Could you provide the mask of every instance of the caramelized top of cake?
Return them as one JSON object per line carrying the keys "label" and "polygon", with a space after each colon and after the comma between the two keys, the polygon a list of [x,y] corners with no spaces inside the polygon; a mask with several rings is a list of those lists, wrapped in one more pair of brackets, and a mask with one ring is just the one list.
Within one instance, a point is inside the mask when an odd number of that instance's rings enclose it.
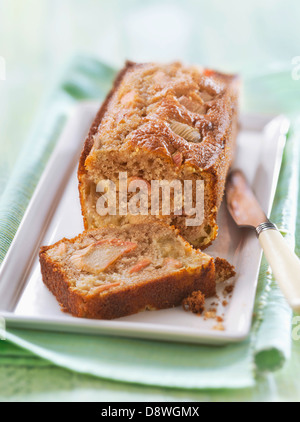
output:
{"label": "caramelized top of cake", "polygon": [[165,65],[151,63],[139,64],[128,62],[124,71],[111,95],[98,126],[93,126],[91,152],[101,149],[130,148],[144,148],[170,157],[177,152],[180,163],[188,162],[204,169],[210,167],[224,147],[226,131],[237,106],[237,77],[233,75],[227,75],[196,66],[185,66],[177,62]]}

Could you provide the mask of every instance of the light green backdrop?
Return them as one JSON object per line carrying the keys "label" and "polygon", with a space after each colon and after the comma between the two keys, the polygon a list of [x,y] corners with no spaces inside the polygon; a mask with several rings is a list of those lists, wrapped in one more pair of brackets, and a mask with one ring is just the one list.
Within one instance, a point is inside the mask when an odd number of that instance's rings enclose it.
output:
{"label": "light green backdrop", "polygon": [[[270,74],[278,70],[291,73],[290,84],[299,90],[300,80],[292,80],[293,58],[300,56],[300,2],[295,0],[237,1],[206,1],[187,0],[181,1],[91,0],[0,0],[0,54],[6,61],[6,81],[0,81],[0,194],[3,189],[34,120],[70,58],[77,53],[91,54],[119,68],[126,58],[138,61],[156,60],[167,61],[178,59],[183,61],[203,64],[223,70],[241,73],[246,78],[266,74],[271,84]],[[16,383],[14,397],[21,399],[71,399],[128,400],[132,397],[142,400],[177,399],[187,400],[246,399],[285,400],[299,398],[300,387],[294,375],[300,370],[299,355],[300,342],[295,342],[291,361],[280,372],[259,381],[256,388],[237,392],[188,392],[182,393],[170,390],[152,389],[107,382],[71,373],[58,368],[51,370],[52,377],[45,379],[46,368],[18,369],[7,367],[0,368],[0,378],[7,379],[7,384]],[[274,97],[265,98],[261,92],[262,101],[254,104],[245,96],[244,107],[267,112],[282,110],[276,94],[286,87],[274,84]],[[285,111],[295,110],[295,99],[285,103]],[[260,89],[257,85],[252,89]]]}
{"label": "light green backdrop", "polygon": [[271,70],[292,68],[292,59],[300,55],[300,2],[296,0],[254,0],[250,1],[224,0],[95,0],[0,0],[0,55],[6,60],[6,81],[0,81],[0,149],[1,153],[0,174],[3,183],[13,164],[42,101],[64,67],[73,54],[82,52],[92,54],[117,67],[121,66],[126,58],[138,61],[149,60],[169,61],[175,59],[204,64],[227,71],[240,72],[245,76],[265,73]]}

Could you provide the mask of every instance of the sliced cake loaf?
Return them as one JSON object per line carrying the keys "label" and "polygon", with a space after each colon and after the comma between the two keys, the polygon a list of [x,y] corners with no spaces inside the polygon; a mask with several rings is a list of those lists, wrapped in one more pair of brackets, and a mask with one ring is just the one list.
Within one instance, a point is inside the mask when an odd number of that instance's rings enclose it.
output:
{"label": "sliced cake loaf", "polygon": [[[196,247],[206,248],[217,236],[217,214],[223,195],[226,176],[234,155],[237,130],[238,110],[239,80],[235,75],[229,75],[196,66],[185,66],[179,63],[163,64],[150,63],[140,64],[128,62],[116,79],[114,86],[98,113],[87,137],[81,156],[78,172],[80,198],[85,230],[111,224],[118,225],[145,220],[145,215],[150,219],[160,218],[179,229],[182,236]],[[143,215],[135,214],[120,204],[120,173],[126,173],[128,185],[133,179],[147,184],[153,194],[152,181],[179,182],[183,192],[180,208],[171,201],[170,212],[164,212],[160,203],[159,209],[154,212],[150,199],[145,206],[148,212]],[[116,209],[114,213],[99,212],[97,204],[102,192],[98,184],[102,180],[112,181],[116,187]],[[200,207],[197,203],[196,185],[200,180],[204,183],[203,204],[204,219],[192,214],[194,209],[199,211]],[[193,188],[191,201],[192,207],[186,207],[187,197],[184,183],[189,183]],[[128,193],[127,200],[131,199],[133,193]]]}
{"label": "sliced cake loaf", "polygon": [[152,225],[144,224],[130,224],[119,227],[111,226],[87,231],[72,239],[63,239],[53,245],[42,247],[40,251],[40,261],[43,281],[55,296],[63,308],[74,316],[103,319],[110,319],[124,316],[148,309],[161,309],[179,305],[184,298],[196,290],[201,290],[206,297],[212,296],[215,292],[215,275],[213,258],[195,249],[181,237],[174,228],[155,220]]}

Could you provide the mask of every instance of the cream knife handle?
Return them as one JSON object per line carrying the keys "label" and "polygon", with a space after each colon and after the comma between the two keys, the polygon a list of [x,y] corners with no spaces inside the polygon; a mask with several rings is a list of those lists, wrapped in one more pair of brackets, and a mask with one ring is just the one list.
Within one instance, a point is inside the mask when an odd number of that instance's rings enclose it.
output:
{"label": "cream knife handle", "polygon": [[277,282],[292,309],[297,312],[300,312],[300,261],[296,254],[289,247],[280,232],[279,232],[274,225],[273,228],[266,228],[259,232],[258,237],[263,250]]}

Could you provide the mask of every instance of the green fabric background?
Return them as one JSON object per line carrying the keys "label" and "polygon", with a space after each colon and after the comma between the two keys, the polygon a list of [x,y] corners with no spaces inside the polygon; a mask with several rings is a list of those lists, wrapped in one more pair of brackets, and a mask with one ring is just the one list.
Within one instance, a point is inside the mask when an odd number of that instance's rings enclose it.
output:
{"label": "green fabric background", "polygon": [[[102,379],[74,373],[58,368],[7,342],[0,342],[0,399],[37,400],[221,400],[279,400],[298,399],[300,387],[296,375],[299,368],[299,341],[293,342],[291,358],[290,338],[291,316],[286,304],[271,277],[267,273],[265,262],[262,266],[256,308],[257,314],[251,339],[239,345],[234,349],[208,350],[204,348],[176,345],[176,354],[170,345],[147,342],[100,338],[95,343],[91,338],[85,348],[80,338],[69,338],[67,345],[64,337],[16,331],[9,333],[10,340],[32,349],[45,358],[72,369],[100,375]],[[286,16],[279,11],[286,10],[279,2],[274,2],[272,10],[246,6],[249,21],[246,28],[240,27],[242,40],[248,44],[247,54],[242,54],[244,44],[234,38],[236,26],[230,31],[227,25],[217,31],[217,25],[207,24],[199,28],[196,24],[208,16],[214,16],[218,9],[217,20],[230,17],[221,2],[213,2],[197,15],[198,22],[192,15],[194,10],[200,10],[194,1],[183,4],[177,1],[171,12],[176,23],[179,11],[185,9],[179,23],[178,32],[184,40],[177,39],[176,51],[173,46],[175,34],[171,26],[165,30],[166,38],[160,45],[146,32],[141,39],[141,47],[133,34],[142,32],[141,26],[132,27],[128,24],[137,21],[131,17],[151,16],[158,21],[166,13],[170,13],[170,2],[146,2],[143,7],[132,0],[127,9],[118,2],[113,2],[117,9],[103,8],[102,12],[110,17],[102,29],[102,44],[116,34],[118,39],[125,33],[121,44],[125,48],[113,53],[111,48],[100,48],[98,55],[117,66],[127,50],[135,60],[179,58],[209,64],[227,70],[241,71],[245,81],[243,108],[247,110],[289,113],[294,122],[299,108],[300,81],[292,79],[291,54],[296,57],[297,34],[293,25],[294,14],[289,15],[290,21],[279,41],[276,32],[273,39],[268,40],[268,33],[260,34],[259,42],[255,32],[261,18],[267,10],[271,22],[263,22],[273,27]],[[102,98],[109,87],[113,74],[112,67],[103,65],[96,60],[84,56],[75,60],[64,74],[61,84],[49,83],[48,96],[36,118],[36,124],[21,155],[15,152],[24,144],[24,136],[20,128],[25,129],[24,115],[33,116],[35,111],[23,106],[21,114],[13,98],[6,94],[12,94],[11,86],[17,87],[16,80],[5,81],[4,98],[13,108],[1,128],[14,135],[0,147],[2,154],[0,176],[3,194],[0,199],[0,251],[2,258],[11,240],[66,117],[75,101],[86,98]],[[273,219],[287,235],[288,240],[292,245],[299,228],[298,197],[299,167],[299,133],[296,124],[290,134],[273,211]],[[70,3],[65,1],[59,10],[48,2],[46,7],[38,6],[32,18],[42,17],[48,24],[48,38],[58,47],[60,39],[45,16],[51,8],[55,22],[59,26],[59,15],[69,10]],[[47,76],[51,75],[51,69],[59,67],[46,60],[50,69],[37,60],[39,51],[36,47],[35,62],[25,65],[20,80],[28,75],[28,71],[45,70]],[[193,49],[187,48],[189,38],[205,32],[209,47],[202,42]],[[64,51],[72,52],[69,39],[57,49],[57,54],[65,64]],[[39,78],[34,79],[35,89],[24,96],[39,102]],[[33,31],[27,30],[25,40],[30,48],[43,45],[32,38]],[[69,359],[66,347],[71,344],[75,350],[75,359]],[[74,14],[72,19],[66,23],[65,36],[77,19]],[[278,368],[284,361],[286,365],[274,374],[264,374],[265,370]],[[6,5],[13,18],[17,9]],[[81,10],[78,2],[73,2],[77,14]],[[206,360],[210,352],[219,360],[217,367],[213,356]],[[276,54],[265,46],[276,45]],[[90,1],[91,10],[101,7]],[[47,54],[54,57],[54,44]],[[116,31],[114,21],[123,22]],[[27,147],[34,144],[34,154]],[[136,382],[150,385],[136,387]],[[8,131],[9,125],[14,126],[14,132]],[[112,363],[120,365],[112,371]],[[254,378],[254,362],[258,369]],[[189,359],[189,364],[183,364],[184,358]],[[236,44],[225,45],[234,39]],[[295,241],[299,253],[299,239]],[[172,360],[165,359],[172,352]],[[121,384],[112,380],[128,381]],[[224,31],[225,40],[219,35]],[[82,38],[89,37],[83,32]]]}

